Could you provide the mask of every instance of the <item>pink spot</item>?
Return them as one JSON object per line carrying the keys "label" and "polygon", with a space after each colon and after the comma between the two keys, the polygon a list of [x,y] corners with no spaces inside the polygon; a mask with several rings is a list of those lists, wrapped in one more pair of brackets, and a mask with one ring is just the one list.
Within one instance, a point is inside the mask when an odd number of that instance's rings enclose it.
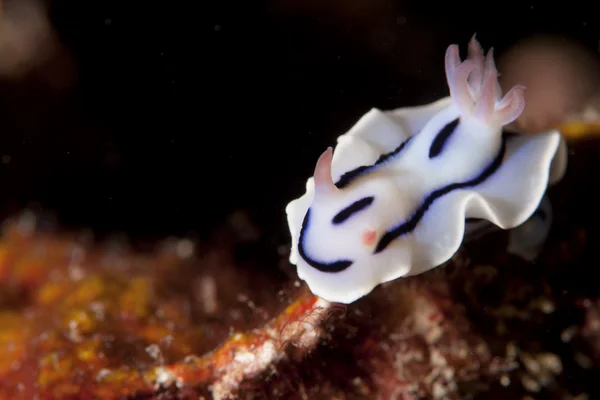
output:
{"label": "pink spot", "polygon": [[371,246],[375,244],[376,239],[377,235],[375,231],[371,230],[367,230],[362,233],[361,240],[364,245]]}

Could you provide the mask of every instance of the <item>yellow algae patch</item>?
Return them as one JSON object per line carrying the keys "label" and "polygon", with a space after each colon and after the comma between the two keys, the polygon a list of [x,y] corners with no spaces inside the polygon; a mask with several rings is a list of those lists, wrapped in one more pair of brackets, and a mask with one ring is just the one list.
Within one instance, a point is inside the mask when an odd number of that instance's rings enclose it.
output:
{"label": "yellow algae patch", "polygon": [[84,310],[79,310],[75,309],[70,311],[67,315],[64,322],[65,328],[68,332],[67,336],[72,340],[78,342],[83,340],[84,336],[94,331],[97,325],[94,317],[91,312]]}
{"label": "yellow algae patch", "polygon": [[559,125],[556,129],[560,130],[564,137],[568,140],[576,140],[586,138],[596,137],[600,137],[600,123],[596,122],[591,123],[589,122],[567,122]]}
{"label": "yellow algae patch", "polygon": [[46,305],[51,304],[63,298],[64,296],[70,288],[69,286],[63,283],[53,282],[48,282],[41,287],[37,293],[36,300],[37,305]]}
{"label": "yellow algae patch", "polygon": [[158,343],[166,337],[168,337],[171,333],[169,329],[163,325],[153,324],[149,324],[140,328],[139,335],[146,341],[150,343]]}
{"label": "yellow algae patch", "polygon": [[27,256],[17,260],[14,268],[12,271],[12,276],[15,281],[25,285],[38,283],[42,278],[48,274],[48,264],[43,261],[40,257],[32,256]]}
{"label": "yellow algae patch", "polygon": [[150,302],[153,290],[152,281],[146,277],[137,277],[132,279],[129,286],[120,298],[120,311],[122,316],[133,316],[137,318],[142,318],[148,315],[150,306]]}
{"label": "yellow algae patch", "polygon": [[1,312],[0,317],[0,376],[4,375],[13,367],[13,363],[22,360],[25,354],[28,334],[23,329],[23,318],[15,313],[7,312]]}
{"label": "yellow algae patch", "polygon": [[83,364],[86,368],[86,370],[94,372],[106,367],[108,363],[108,359],[103,351],[103,347],[104,339],[102,335],[96,335],[96,336],[79,344],[75,349],[75,356],[79,362]]}
{"label": "yellow algae patch", "polygon": [[67,296],[67,297],[64,301],[64,305],[68,307],[83,304],[89,304],[104,295],[110,285],[102,276],[97,275],[93,275],[80,281],[73,292]]}
{"label": "yellow algae patch", "polygon": [[94,338],[85,341],[76,348],[76,355],[79,360],[88,363],[95,363],[99,359],[104,357],[101,352],[100,349],[102,345],[102,341],[101,338]]}
{"label": "yellow algae patch", "polygon": [[40,369],[38,377],[38,383],[42,388],[46,388],[56,382],[69,382],[73,372],[72,365],[73,367],[73,361],[69,358],[61,357],[58,352],[52,352],[42,357],[40,361]]}
{"label": "yellow algae patch", "polygon": [[8,265],[9,267],[8,258],[8,254],[9,254],[7,246],[3,244],[0,244],[0,279],[5,279],[8,273]]}

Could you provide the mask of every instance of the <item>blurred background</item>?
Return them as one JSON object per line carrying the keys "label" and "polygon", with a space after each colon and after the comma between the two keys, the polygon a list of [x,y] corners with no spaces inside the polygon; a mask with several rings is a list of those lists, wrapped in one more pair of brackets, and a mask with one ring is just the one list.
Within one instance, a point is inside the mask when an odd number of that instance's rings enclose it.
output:
{"label": "blurred background", "polygon": [[[523,80],[528,65],[510,68],[532,52],[517,53],[509,63],[508,51],[519,41],[535,34],[557,34],[558,51],[575,51],[565,58],[572,68],[568,73],[548,76],[546,84],[558,83],[529,106],[543,108],[530,124],[543,128],[546,108],[555,116],[577,107],[594,92],[600,21],[592,6],[534,1],[512,5],[503,2],[477,3],[374,0],[302,0],[175,2],[40,0],[4,0],[0,30],[0,184],[0,216],[1,220],[27,208],[52,212],[62,227],[77,230],[88,227],[99,235],[122,232],[139,239],[210,232],[234,210],[245,209],[270,237],[286,242],[285,204],[302,193],[319,154],[372,107],[385,109],[422,104],[448,95],[442,61],[448,44],[458,43],[463,51],[475,32],[485,49],[494,46],[505,79]],[[541,68],[562,62],[533,57]],[[529,75],[540,76],[539,68]]]}

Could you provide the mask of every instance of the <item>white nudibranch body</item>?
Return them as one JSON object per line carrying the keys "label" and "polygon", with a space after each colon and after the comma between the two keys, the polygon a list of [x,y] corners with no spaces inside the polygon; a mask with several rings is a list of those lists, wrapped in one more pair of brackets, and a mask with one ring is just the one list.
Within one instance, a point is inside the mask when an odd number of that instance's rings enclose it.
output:
{"label": "white nudibranch body", "polygon": [[466,234],[474,234],[486,225],[515,230],[519,238],[533,233],[541,238],[536,240],[512,240],[510,251],[531,259],[543,241],[549,227],[549,211],[536,212],[542,201],[548,185],[562,179],[566,166],[566,144],[557,130],[531,135],[519,135],[503,132],[503,127],[516,119],[524,109],[523,86],[515,86],[502,97],[491,49],[486,56],[474,36],[469,45],[469,57],[461,63],[457,45],[450,45],[446,53],[445,64],[450,96],[428,105],[384,111],[372,109],[348,132],[338,138],[335,153],[329,147],[318,160],[313,177],[307,181],[305,194],[287,205],[286,209],[292,242],[290,262],[296,265],[299,277],[306,282],[314,294],[331,302],[350,303],[369,293],[379,284],[405,276],[420,274],[449,260],[458,249]]}

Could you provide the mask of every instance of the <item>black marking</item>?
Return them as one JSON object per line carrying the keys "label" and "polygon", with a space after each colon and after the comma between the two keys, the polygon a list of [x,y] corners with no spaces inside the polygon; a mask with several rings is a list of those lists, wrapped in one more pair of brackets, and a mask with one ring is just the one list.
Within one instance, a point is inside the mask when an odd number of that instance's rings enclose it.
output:
{"label": "black marking", "polygon": [[337,214],[336,214],[332,220],[332,224],[340,224],[346,220],[354,214],[359,212],[372,204],[375,198],[371,196],[370,197],[366,197],[353,203],[349,206],[345,208]]}
{"label": "black marking", "polygon": [[414,231],[426,212],[437,199],[455,190],[476,186],[484,181],[496,171],[501,165],[505,154],[508,135],[503,135],[502,142],[500,150],[492,162],[484,170],[480,175],[468,181],[450,184],[435,191],[429,194],[425,200],[421,205],[414,213],[411,218],[384,234],[379,241],[374,252],[376,254],[382,251],[394,240],[399,237]]}
{"label": "black marking", "polygon": [[325,263],[314,260],[309,257],[306,253],[304,249],[304,238],[305,232],[309,223],[310,207],[306,214],[302,224],[298,246],[298,250],[301,257],[312,267],[322,272],[329,273],[337,273],[343,271],[352,265],[354,261],[346,260],[340,260],[333,262],[329,263]]}
{"label": "black marking", "polygon": [[343,174],[340,178],[335,184],[339,189],[345,188],[357,178],[367,172],[373,170],[387,161],[392,158],[399,155],[406,147],[406,146],[412,138],[412,136],[403,141],[395,150],[388,153],[381,155],[373,165],[365,166],[361,166],[354,169]]}
{"label": "black marking", "polygon": [[365,172],[369,171],[373,166],[361,166],[343,174],[340,178],[335,184],[338,188],[338,189],[342,189],[348,186],[352,181]]}
{"label": "black marking", "polygon": [[379,165],[384,163],[389,159],[394,157],[398,155],[402,152],[413,137],[414,136],[412,136],[408,138],[403,142],[394,150],[385,154],[381,155],[375,163],[374,166]]}
{"label": "black marking", "polygon": [[459,118],[456,119],[446,124],[435,137],[430,147],[429,152],[429,158],[432,159],[438,156],[442,152],[447,141],[450,137],[459,123]]}

